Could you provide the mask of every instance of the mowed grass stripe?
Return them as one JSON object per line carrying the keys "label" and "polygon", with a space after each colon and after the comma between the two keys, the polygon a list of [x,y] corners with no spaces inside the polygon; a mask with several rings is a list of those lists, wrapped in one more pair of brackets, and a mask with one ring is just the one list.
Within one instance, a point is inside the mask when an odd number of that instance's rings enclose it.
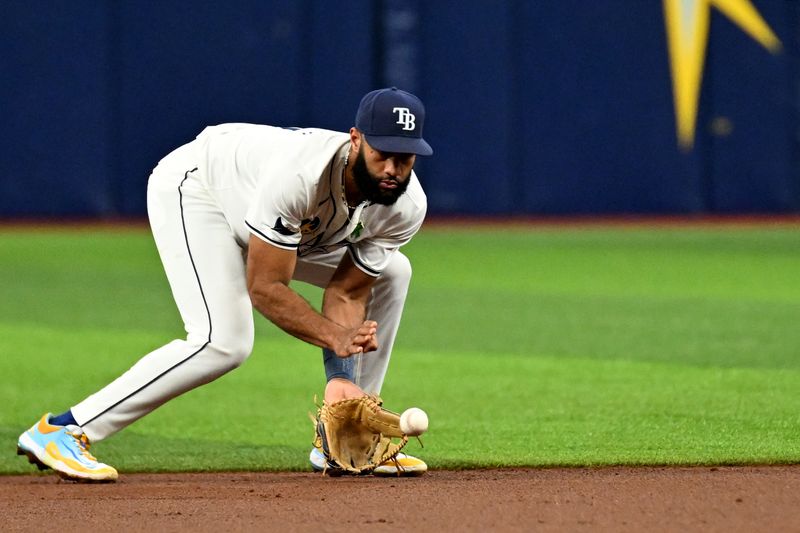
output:
{"label": "mowed grass stripe", "polygon": [[[797,370],[708,368],[632,361],[603,361],[546,356],[528,357],[494,354],[489,362],[483,353],[448,354],[400,350],[393,364],[394,378],[383,393],[396,406],[421,405],[431,417],[431,431],[423,437],[424,451],[413,440],[409,448],[424,455],[434,467],[461,468],[511,465],[530,466],[628,464],[717,464],[792,463],[800,459],[800,445],[796,430],[800,421],[800,400],[795,393],[800,374]],[[259,342],[253,357],[240,369],[207,386],[175,400],[128,429],[94,448],[106,460],[127,471],[304,469],[312,429],[306,413],[314,408],[311,392],[323,386],[315,350],[300,352],[292,365],[280,364],[281,355],[292,351],[292,342]],[[0,437],[11,440],[41,413],[22,398],[28,387],[3,388],[1,401],[10,407],[0,417]],[[74,382],[59,380],[65,368],[48,364],[47,356],[36,362],[39,382],[59,383],[36,398],[39,403],[63,406],[64,397],[79,397],[83,392]],[[9,455],[0,458],[0,466],[5,474],[30,471],[26,463]],[[75,334],[85,346],[99,348],[95,341],[80,332]],[[73,340],[66,331],[59,339],[43,334],[54,344]],[[106,366],[122,370],[128,362],[116,358]],[[122,337],[119,342],[134,345],[142,339]],[[2,373],[13,376],[14,369],[5,367]]]}
{"label": "mowed grass stripe", "polygon": [[[800,423],[800,399],[795,393],[800,377],[798,370],[704,368],[664,363],[619,360],[611,361],[543,356],[531,357],[493,355],[488,366],[485,355],[473,353],[443,360],[417,353],[396,363],[404,375],[436,384],[425,398],[435,407],[430,409],[433,432],[424,441],[429,455],[449,467],[504,466],[642,464],[717,464],[792,463],[800,460],[800,443],[796,429]],[[457,371],[442,377],[436,370],[451,363],[457,365]],[[407,394],[399,390],[393,396]]]}
{"label": "mowed grass stripe", "polygon": [[[383,392],[389,407],[423,406],[431,415],[431,431],[423,439],[425,449],[410,445],[435,467],[518,465],[787,463],[799,461],[797,431],[800,358],[797,320],[800,316],[800,228],[716,229],[493,229],[424,230],[405,250],[416,270],[390,374]],[[149,350],[183,333],[150,237],[146,232],[102,230],[90,232],[0,232],[0,276],[10,281],[0,286],[0,367],[0,437],[12,451],[16,436],[46,410],[62,410],[109,381]],[[171,403],[94,449],[105,460],[126,471],[304,469],[311,435],[307,412],[313,408],[312,396],[322,392],[323,378],[318,350],[290,338],[259,318],[256,350],[244,367]],[[0,472],[30,472],[32,468],[12,453],[0,457]],[[298,285],[313,302],[319,300],[319,291]]]}

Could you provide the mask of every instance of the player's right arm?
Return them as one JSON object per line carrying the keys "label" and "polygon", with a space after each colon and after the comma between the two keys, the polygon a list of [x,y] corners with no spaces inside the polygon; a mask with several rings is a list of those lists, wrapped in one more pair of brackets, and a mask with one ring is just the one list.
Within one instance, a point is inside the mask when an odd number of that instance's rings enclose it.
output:
{"label": "player's right arm", "polygon": [[300,339],[315,345],[333,350],[338,356],[343,357],[375,349],[377,325],[374,321],[365,320],[351,328],[341,326],[316,311],[309,303],[288,286],[296,266],[296,251],[288,250],[272,245],[253,235],[249,238],[249,249],[247,263],[247,284],[252,304],[259,312],[286,332]]}

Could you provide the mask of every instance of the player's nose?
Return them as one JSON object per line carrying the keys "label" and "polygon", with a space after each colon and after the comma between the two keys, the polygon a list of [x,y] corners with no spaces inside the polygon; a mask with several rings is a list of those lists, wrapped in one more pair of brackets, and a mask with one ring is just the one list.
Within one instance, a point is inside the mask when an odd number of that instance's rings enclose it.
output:
{"label": "player's nose", "polygon": [[387,176],[394,177],[398,177],[398,166],[396,161],[394,157],[390,157],[386,159],[384,167],[384,172]]}
{"label": "player's nose", "polygon": [[410,168],[413,164],[413,160],[408,160],[408,158],[395,156],[392,156],[386,159],[384,170],[385,174],[393,178],[398,179],[409,174]]}

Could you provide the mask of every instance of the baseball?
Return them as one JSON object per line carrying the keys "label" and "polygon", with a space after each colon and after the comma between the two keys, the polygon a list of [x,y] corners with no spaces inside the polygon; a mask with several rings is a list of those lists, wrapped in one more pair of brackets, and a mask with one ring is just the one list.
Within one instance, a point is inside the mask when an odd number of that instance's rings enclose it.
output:
{"label": "baseball", "polygon": [[428,428],[428,416],[423,410],[415,407],[411,407],[403,412],[400,417],[400,428],[403,433],[409,436],[418,436],[425,432]]}

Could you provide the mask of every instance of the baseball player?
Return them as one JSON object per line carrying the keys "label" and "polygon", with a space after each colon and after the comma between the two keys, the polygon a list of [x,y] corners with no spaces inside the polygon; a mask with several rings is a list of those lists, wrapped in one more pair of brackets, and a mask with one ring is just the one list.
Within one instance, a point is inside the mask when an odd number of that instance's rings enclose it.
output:
{"label": "baseball player", "polygon": [[[253,124],[225,124],[206,128],[197,138],[164,157],[153,171],[148,184],[148,214],[154,239],[188,335],[148,353],[120,377],[58,416],[48,413],[19,437],[18,450],[41,468],[50,467],[67,480],[114,481],[118,471],[90,455],[89,446],[116,433],[174,397],[213,380],[241,365],[251,352],[254,340],[253,307],[289,334],[322,348],[327,381],[325,402],[381,391],[411,276],[409,260],[397,250],[418,231],[426,214],[426,197],[413,170],[416,156],[433,154],[422,134],[426,114],[422,102],[414,95],[393,87],[366,93],[359,106],[354,126],[348,134],[320,129],[287,129]],[[321,312],[316,311],[288,285],[293,278],[325,288]],[[381,465],[375,474],[419,474],[428,468],[422,460],[401,455],[396,463]],[[310,459],[315,469],[325,468],[322,453],[312,448]]]}

